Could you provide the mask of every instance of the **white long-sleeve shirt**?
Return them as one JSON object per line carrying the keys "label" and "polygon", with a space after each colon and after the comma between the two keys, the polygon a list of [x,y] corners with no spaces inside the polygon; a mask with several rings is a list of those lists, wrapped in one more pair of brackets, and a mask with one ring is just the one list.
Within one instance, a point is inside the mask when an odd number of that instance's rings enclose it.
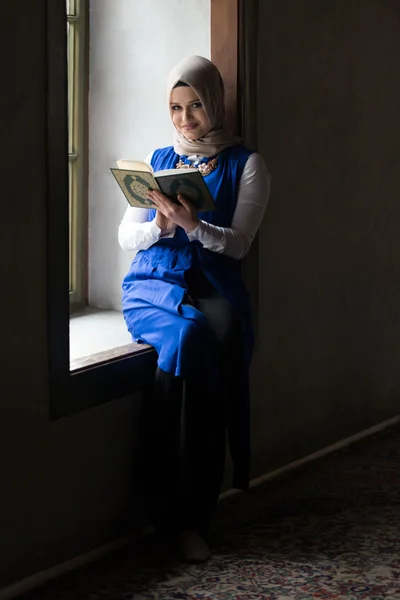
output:
{"label": "white long-sleeve shirt", "polygon": [[[252,153],[246,163],[240,180],[236,207],[230,228],[216,226],[202,220],[194,230],[187,234],[190,241],[197,240],[201,242],[206,249],[226,255],[236,259],[242,259],[248,252],[262,220],[268,200],[270,191],[270,177],[263,159],[258,153]],[[161,230],[156,223],[156,218],[148,222],[149,210],[135,207],[128,207],[120,224],[118,234],[118,241],[123,250],[136,252],[148,248],[159,240],[161,236]],[[199,157],[193,156],[189,158],[194,165],[198,161]],[[146,162],[150,163],[152,154],[147,157]],[[174,231],[165,236],[170,237],[174,236]]]}

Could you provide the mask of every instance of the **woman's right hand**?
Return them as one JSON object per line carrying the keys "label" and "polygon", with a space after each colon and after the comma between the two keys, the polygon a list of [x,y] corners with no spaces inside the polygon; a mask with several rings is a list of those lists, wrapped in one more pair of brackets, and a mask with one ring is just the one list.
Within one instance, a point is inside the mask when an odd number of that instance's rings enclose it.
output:
{"label": "woman's right hand", "polygon": [[173,221],[169,219],[162,213],[158,210],[156,212],[156,223],[161,230],[161,235],[165,235],[171,233],[176,230],[176,225]]}

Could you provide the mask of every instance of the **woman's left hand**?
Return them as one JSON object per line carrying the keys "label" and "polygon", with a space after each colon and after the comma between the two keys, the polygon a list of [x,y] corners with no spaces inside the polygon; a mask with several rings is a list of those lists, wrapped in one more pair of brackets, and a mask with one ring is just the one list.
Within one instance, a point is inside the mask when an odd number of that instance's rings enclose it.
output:
{"label": "woman's left hand", "polygon": [[160,192],[156,190],[148,191],[147,197],[152,200],[157,208],[165,217],[184,229],[188,234],[195,229],[199,223],[196,211],[190,204],[182,194],[178,194],[178,199],[181,204],[176,204]]}

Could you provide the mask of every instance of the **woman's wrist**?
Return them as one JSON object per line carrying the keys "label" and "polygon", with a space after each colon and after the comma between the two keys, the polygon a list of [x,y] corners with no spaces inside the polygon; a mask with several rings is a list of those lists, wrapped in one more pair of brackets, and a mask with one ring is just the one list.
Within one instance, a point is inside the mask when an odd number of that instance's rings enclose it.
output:
{"label": "woman's wrist", "polygon": [[188,233],[193,233],[197,228],[200,222],[200,219],[196,218],[196,219],[192,224],[187,227],[185,227],[185,232]]}

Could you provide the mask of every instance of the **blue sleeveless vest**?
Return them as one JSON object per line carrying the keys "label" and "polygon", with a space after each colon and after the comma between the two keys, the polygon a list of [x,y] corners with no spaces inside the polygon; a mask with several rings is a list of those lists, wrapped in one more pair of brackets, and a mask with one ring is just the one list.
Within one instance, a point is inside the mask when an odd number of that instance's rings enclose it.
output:
{"label": "blue sleeveless vest", "polygon": [[[201,269],[217,291],[227,299],[240,317],[244,342],[242,384],[243,390],[241,405],[236,407],[238,421],[234,427],[236,434],[230,440],[232,458],[238,463],[248,462],[249,446],[249,411],[248,372],[253,346],[253,335],[249,297],[241,276],[240,262],[227,256],[206,250],[199,241],[190,242],[184,229],[177,227],[174,237],[161,239],[148,249],[137,253],[123,282],[122,304],[125,321],[134,341],[147,343],[153,346],[158,354],[158,366],[163,370],[186,379],[208,381],[211,387],[216,382],[218,361],[217,342],[203,314],[193,306],[183,303],[187,288],[185,272],[193,267]],[[217,226],[230,227],[236,206],[240,179],[245,165],[252,152],[240,144],[224,149],[219,155],[217,168],[204,178],[216,203],[217,210],[199,214],[199,218]],[[172,146],[156,150],[153,154],[151,162],[153,170],[174,169],[179,159]],[[149,221],[155,217],[155,211],[149,209]],[[235,487],[247,487],[244,483]]]}

